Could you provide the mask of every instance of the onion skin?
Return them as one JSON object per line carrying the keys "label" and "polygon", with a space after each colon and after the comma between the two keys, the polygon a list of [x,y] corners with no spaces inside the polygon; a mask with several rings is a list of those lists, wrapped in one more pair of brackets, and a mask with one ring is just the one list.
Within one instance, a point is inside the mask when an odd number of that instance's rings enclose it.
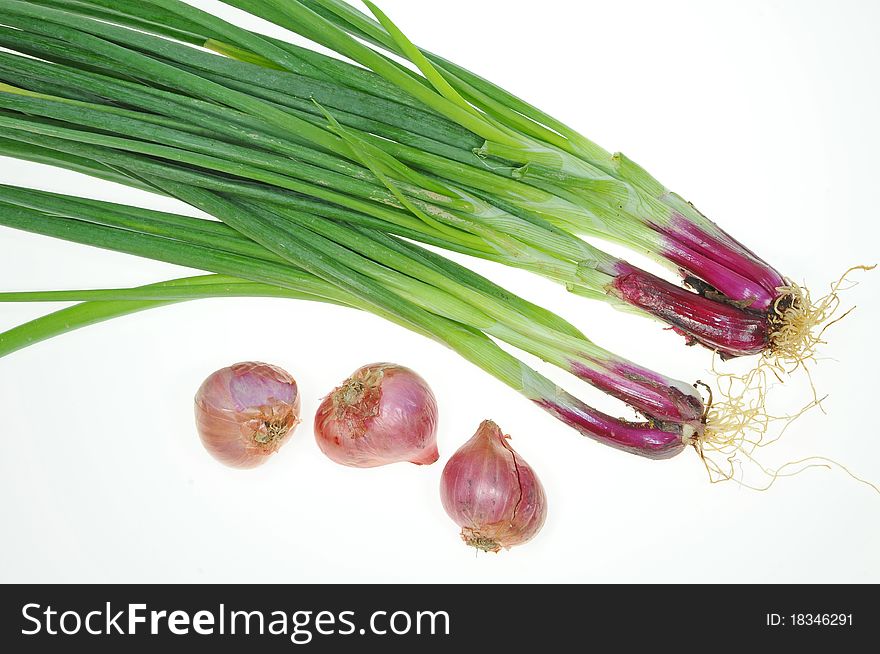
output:
{"label": "onion skin", "polygon": [[436,441],[438,411],[435,396],[425,381],[413,371],[405,367],[389,363],[378,363],[361,367],[322,401],[316,413],[314,431],[319,448],[333,461],[350,467],[367,468],[399,462],[427,465],[436,462],[439,457]]}
{"label": "onion skin", "polygon": [[447,463],[441,476],[441,497],[443,506],[449,516],[462,528],[461,537],[467,545],[489,552],[495,552],[527,542],[539,532],[546,519],[546,499],[542,485],[532,469],[513,449],[497,424],[488,420],[480,425],[475,435],[456,452]]}
{"label": "onion skin", "polygon": [[245,469],[261,465],[289,439],[300,420],[300,394],[294,378],[281,368],[264,363],[244,362],[216,371],[205,380],[195,396],[195,413],[198,432],[204,447],[214,458],[230,467]]}

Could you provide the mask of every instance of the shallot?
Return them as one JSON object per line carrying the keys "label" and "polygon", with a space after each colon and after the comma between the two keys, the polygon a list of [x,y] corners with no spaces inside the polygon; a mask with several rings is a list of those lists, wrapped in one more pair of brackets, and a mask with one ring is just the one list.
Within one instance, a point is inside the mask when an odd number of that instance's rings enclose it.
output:
{"label": "shallot", "polygon": [[300,420],[300,396],[296,382],[292,376],[280,368],[265,363],[243,362],[216,371],[205,380],[195,396],[195,413],[198,432],[202,442],[209,453],[224,464],[237,468],[253,468],[263,463],[289,439]]}
{"label": "shallot", "polygon": [[494,552],[527,542],[536,535],[543,525],[546,517],[546,499],[542,485],[532,469],[514,450],[497,424],[487,419],[479,427],[475,435],[450,458],[441,476],[441,499],[447,514],[462,528],[461,536],[465,543],[483,551]]}
{"label": "shallot", "polygon": [[315,436],[320,449],[335,462],[348,466],[365,468],[405,461],[420,465],[433,464],[439,457],[436,443],[437,405],[433,393],[423,378],[408,368],[390,363],[377,363],[360,368],[322,401],[315,418]]}

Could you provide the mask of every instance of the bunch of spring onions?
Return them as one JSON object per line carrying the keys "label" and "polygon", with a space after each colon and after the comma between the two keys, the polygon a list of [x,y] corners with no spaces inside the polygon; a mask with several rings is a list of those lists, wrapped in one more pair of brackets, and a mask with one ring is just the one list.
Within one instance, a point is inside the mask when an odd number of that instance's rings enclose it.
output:
{"label": "bunch of spring onions", "polygon": [[[808,340],[809,308],[780,275],[620,155],[613,157],[554,121],[539,114],[455,66],[422,54],[374,7],[381,26],[339,2],[231,2],[293,30],[369,68],[372,72],[245,31],[177,0],[126,2],[65,0],[5,1],[0,4],[7,29],[0,36],[0,45],[36,59],[7,54],[0,63],[6,84],[2,121],[8,138],[95,160],[138,173],[148,164],[161,166],[160,176],[180,176],[170,161],[198,168],[198,185],[217,185],[217,174],[236,177],[234,193],[247,193],[255,181],[289,197],[289,191],[335,205],[383,222],[383,230],[534,271],[565,284],[570,290],[649,314],[726,356],[776,352],[796,356]],[[576,233],[594,234],[623,243],[682,271],[699,294],[686,292],[584,242]],[[346,29],[409,58],[423,74],[416,75],[346,33]],[[194,49],[185,43],[208,46],[244,61],[238,61]]]}
{"label": "bunch of spring onions", "polygon": [[[375,313],[444,343],[584,433],[621,448],[660,458],[723,433],[730,416],[708,425],[706,408],[696,390],[606,352],[565,321],[418,245],[422,243],[528,270],[560,283],[574,293],[659,320],[726,357],[758,354],[798,362],[816,343],[815,329],[834,303],[812,305],[807,294],[623,155],[612,155],[558,121],[463,68],[414,46],[382,12],[367,1],[373,19],[338,0],[236,0],[227,2],[332,50],[351,63],[248,31],[176,0],[0,0],[0,154],[47,163],[177,198],[217,218],[222,224],[10,187],[0,187],[0,224],[201,269],[215,274],[135,289],[4,294],[4,301],[78,299],[84,303],[0,335],[0,355],[71,328],[169,302],[227,295],[273,295],[333,302]],[[647,418],[642,424],[617,421],[586,406],[499,347],[493,338],[535,355],[625,401]],[[688,291],[588,244],[581,236],[598,236],[647,254],[684,275]]]}

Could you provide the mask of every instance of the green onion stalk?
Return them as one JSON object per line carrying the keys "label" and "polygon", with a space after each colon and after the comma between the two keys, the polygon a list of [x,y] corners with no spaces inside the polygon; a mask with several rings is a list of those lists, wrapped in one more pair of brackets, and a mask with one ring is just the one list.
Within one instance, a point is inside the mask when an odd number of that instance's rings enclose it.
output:
{"label": "green onion stalk", "polygon": [[[691,339],[706,343],[727,357],[759,352],[796,363],[810,354],[817,341],[816,330],[830,319],[829,308],[837,298],[826,297],[813,304],[807,291],[789,280],[623,154],[611,154],[565,124],[487,80],[439,56],[416,47],[373,2],[365,1],[372,18],[341,0],[225,0],[226,3],[282,26],[361,65],[353,66],[288,43],[243,30],[177,0],[159,0],[149,3],[107,0],[46,0],[37,3],[132,26],[214,50],[243,62],[262,66],[271,74],[283,71],[326,83],[333,83],[408,106],[428,110],[469,132],[478,143],[442,144],[443,155],[423,141],[421,150],[399,143],[384,147],[401,160],[440,175],[447,174],[437,159],[444,157],[521,181],[523,186],[545,190],[553,197],[550,221],[573,232],[609,238],[646,253],[683,274],[687,284],[703,296],[734,306],[762,320],[761,344],[748,351],[713,343],[704,324],[700,334],[688,334],[686,326],[675,325]],[[638,303],[655,303],[658,293],[651,283],[632,280],[617,292]],[[416,70],[402,67],[386,53],[407,59]]]}
{"label": "green onion stalk", "polygon": [[[439,96],[474,109],[487,123],[504,128],[516,143],[494,142],[489,134],[480,152],[516,162],[522,177],[555,184],[579,194],[590,202],[609,200],[644,234],[657,233],[662,239],[650,249],[656,258],[682,271],[686,282],[697,290],[765,317],[768,325],[767,351],[796,362],[811,352],[816,340],[815,329],[830,318],[827,312],[828,297],[811,304],[809,293],[781,274],[677,194],[670,191],[636,163],[620,153],[610,153],[566,125],[496,85],[443,58],[416,47],[371,0],[364,0],[372,18],[340,0],[223,0],[227,3],[268,19],[309,38],[322,37],[322,44],[368,67],[388,80],[403,73],[370,64],[373,59],[353,37],[366,40],[382,50],[404,57],[414,64]],[[614,229],[606,235],[634,246],[628,231]],[[604,199],[593,192],[596,185],[615,189]],[[594,226],[582,224],[574,230],[594,234]],[[433,106],[445,113],[436,98]],[[170,7],[172,3],[164,0],[160,4]]]}
{"label": "green onion stalk", "polygon": [[[179,67],[212,68],[204,60],[230,61],[148,35],[38,5],[4,0],[0,6],[8,11],[4,20],[18,29],[2,33],[4,46],[57,61],[54,65],[4,54],[0,63],[6,78],[32,90],[6,84],[2,90],[3,124],[10,139],[48,136],[63,153],[79,157],[89,145],[161,158],[270,185],[352,209],[391,224],[385,228],[406,236],[535,271],[560,282],[576,293],[634,308],[667,322],[689,338],[731,356],[763,351],[770,331],[764,319],[738,308],[684,291],[590,245],[549,221],[546,217],[583,213],[579,206],[532,186],[426,152],[420,160],[445,176],[442,181],[401,164],[393,155],[413,158],[416,147],[399,145],[393,154],[378,145],[390,141],[345,125],[320,104],[314,104],[324,117],[303,114],[226,86]],[[91,67],[192,93],[198,91],[212,102],[185,97],[82,69],[71,69],[58,61],[71,59],[81,68],[87,61]],[[218,143],[216,135],[206,133],[206,114],[215,119],[246,119],[237,132],[246,145]],[[81,89],[105,101],[135,103],[141,111],[88,101]],[[221,25],[252,45],[257,38],[220,21]],[[325,91],[330,101],[340,104],[353,93],[339,100],[338,86]],[[142,54],[137,48],[173,59],[175,66]],[[68,97],[48,96],[43,91],[66,92]],[[254,151],[254,141],[273,152]],[[448,177],[454,177],[462,186],[449,186]],[[218,19],[196,12],[214,25]],[[26,114],[23,118],[8,114],[16,111]],[[180,115],[190,116],[189,127]]]}

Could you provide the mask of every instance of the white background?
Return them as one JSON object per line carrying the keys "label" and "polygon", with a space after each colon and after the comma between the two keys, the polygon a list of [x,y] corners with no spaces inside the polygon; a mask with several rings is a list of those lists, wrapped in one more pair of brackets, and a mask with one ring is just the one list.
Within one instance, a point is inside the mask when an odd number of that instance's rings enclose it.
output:
{"label": "white background", "polygon": [[[0,362],[0,582],[513,582],[518,581],[593,582],[880,582],[880,496],[838,471],[810,470],[759,494],[730,483],[711,486],[697,457],[689,451],[671,461],[653,462],[614,451],[575,435],[510,390],[436,344],[372,317],[326,306],[277,300],[223,299],[180,305],[105,323],[17,352]],[[481,72],[560,117],[606,147],[623,150],[791,276],[820,293],[850,264],[877,262],[880,42],[880,5],[874,2],[650,2],[519,2],[446,0],[441,3],[383,0],[382,6],[415,41]],[[311,418],[320,398],[362,363],[391,360],[413,367],[430,381],[440,401],[440,462],[428,468],[401,464],[371,471],[342,468],[321,455],[311,435]],[[865,478],[880,481],[880,440],[876,424],[877,272],[845,297],[858,311],[831,331],[814,379],[827,398],[826,411],[806,414],[764,458],[770,466],[811,455],[831,456]],[[489,416],[499,422],[543,480],[550,505],[547,525],[533,543],[498,555],[478,555],[461,544],[438,499],[438,481],[444,460]],[[269,361],[293,372],[304,394],[304,423],[284,450],[261,469],[241,472],[221,467],[202,450],[192,424],[192,396],[202,379],[214,369],[248,358]],[[134,285],[188,274],[182,269],[0,228],[0,290],[22,290]],[[475,262],[478,270],[571,319],[600,344],[681,379],[705,378],[711,357],[652,324],[576,297],[527,274]],[[0,158],[0,181],[191,213],[174,202],[49,168]],[[57,306],[0,306],[0,328],[11,327]],[[587,399],[621,416],[624,409],[584,386],[565,381]],[[217,2],[197,2],[222,16],[240,16]]]}

